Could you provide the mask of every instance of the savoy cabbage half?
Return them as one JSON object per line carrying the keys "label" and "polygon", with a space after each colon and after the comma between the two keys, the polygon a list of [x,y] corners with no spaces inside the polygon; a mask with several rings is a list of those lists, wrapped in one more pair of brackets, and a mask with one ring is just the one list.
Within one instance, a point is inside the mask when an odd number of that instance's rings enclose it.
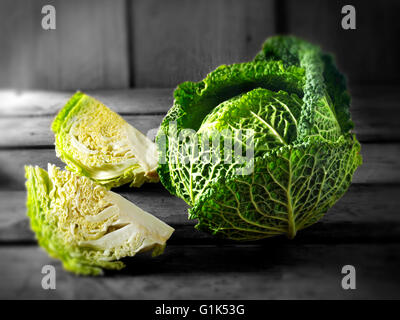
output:
{"label": "savoy cabbage half", "polygon": [[144,135],[125,121],[121,116],[111,110],[99,101],[81,92],[76,92],[59,112],[52,124],[52,129],[55,134],[56,155],[68,165],[67,169],[79,175],[83,175],[108,188],[117,187],[127,183],[133,186],[139,187],[145,182],[158,182],[158,176],[156,172],[157,164],[157,153],[155,144]]}
{"label": "savoy cabbage half", "polygon": [[[159,166],[157,170],[162,183],[171,193],[183,199],[191,206],[189,217],[198,220],[197,228],[231,239],[240,240],[253,240],[284,234],[291,238],[300,230],[317,222],[336,201],[341,198],[351,184],[353,174],[362,161],[359,142],[351,131],[353,127],[349,112],[350,98],[346,88],[345,78],[338,71],[331,56],[321,52],[319,48],[298,38],[286,36],[268,38],[261,51],[252,62],[220,66],[200,82],[185,82],[179,85],[174,93],[174,104],[162,122],[157,138],[159,153]],[[222,146],[227,142],[233,146],[241,145],[252,157],[231,157]]]}
{"label": "savoy cabbage half", "polygon": [[152,250],[153,255],[161,254],[174,229],[119,195],[94,182],[85,176],[78,176],[66,170],[61,170],[55,166],[48,164],[48,171],[38,167],[26,166],[27,209],[32,229],[35,233],[39,244],[53,257],[61,260],[65,269],[77,274],[88,275],[101,275],[104,269],[122,269],[125,264],[118,259],[128,256],[133,256],[137,253]]}

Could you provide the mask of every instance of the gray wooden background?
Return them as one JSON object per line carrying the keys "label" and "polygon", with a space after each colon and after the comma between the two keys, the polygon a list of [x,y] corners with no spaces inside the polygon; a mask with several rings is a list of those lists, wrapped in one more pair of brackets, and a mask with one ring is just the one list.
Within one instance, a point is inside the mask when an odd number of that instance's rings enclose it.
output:
{"label": "gray wooden background", "polygon": [[[319,44],[325,49],[335,53],[340,67],[348,76],[351,83],[359,84],[400,83],[400,60],[398,56],[396,35],[400,33],[400,2],[396,0],[370,1],[355,0],[350,2],[355,6],[357,14],[357,30],[342,30],[340,23],[342,17],[341,8],[349,1],[321,0],[169,0],[165,1],[155,0],[71,0],[67,1],[55,0],[0,0],[0,87],[27,89],[71,90],[82,89],[118,89],[136,87],[175,87],[179,82],[187,80],[199,80],[218,65],[249,60],[256,54],[265,38],[275,33],[289,33],[304,37]],[[56,7],[57,30],[46,31],[41,28],[41,7],[46,4],[52,4]]]}
{"label": "gray wooden background", "polygon": [[[326,299],[379,298],[400,298],[400,78],[397,40],[400,29],[400,2],[393,0],[371,1],[351,0],[357,11],[357,29],[345,31],[340,28],[341,8],[348,1],[316,0],[217,0],[117,1],[95,0],[44,1],[0,0],[0,298],[11,299],[231,299],[322,298]],[[125,260],[129,266],[120,273],[108,273],[102,278],[78,277],[63,271],[58,261],[50,258],[37,244],[26,217],[24,164],[35,164],[45,168],[48,162],[63,166],[54,151],[54,137],[50,130],[51,121],[73,92],[79,88],[102,101],[143,132],[157,127],[172,103],[172,87],[185,80],[198,80],[218,65],[249,60],[256,54],[264,38],[277,33],[291,33],[316,42],[327,50],[335,53],[340,67],[348,76],[353,100],[351,110],[357,136],[361,142],[364,163],[356,173],[349,191],[327,214],[320,222],[300,232],[292,242],[282,237],[247,244],[224,241],[193,229],[194,221],[187,220],[187,207],[182,200],[172,196],[159,184],[146,185],[139,189],[119,188],[117,192],[176,228],[163,255],[154,259],[144,255]],[[57,13],[57,29],[50,31],[41,30],[41,6],[54,3]],[[57,267],[57,289],[48,291],[41,288],[41,267],[47,263]],[[347,264],[355,265],[357,272],[357,290],[342,290],[341,285],[341,267]]]}

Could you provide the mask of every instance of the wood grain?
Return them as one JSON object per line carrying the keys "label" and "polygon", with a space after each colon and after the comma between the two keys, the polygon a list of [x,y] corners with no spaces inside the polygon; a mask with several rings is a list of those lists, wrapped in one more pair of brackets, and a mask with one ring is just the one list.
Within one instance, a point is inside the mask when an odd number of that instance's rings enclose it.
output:
{"label": "wood grain", "polygon": [[[35,88],[61,90],[71,89],[116,88],[125,88],[129,86],[129,75],[125,12],[125,0],[111,1],[104,0],[98,1],[92,0],[80,1],[42,0],[36,1],[6,0],[0,2],[0,41],[1,45],[0,56],[0,87],[21,89],[26,88]],[[42,15],[41,8],[49,3],[56,8],[56,30],[43,30],[41,26]]]}
{"label": "wood grain", "polygon": [[[172,105],[174,88],[137,88],[133,89],[109,90],[85,90],[86,93],[101,101],[116,112],[126,115],[135,114],[143,114],[166,113]],[[74,92],[70,91],[17,90],[0,90],[0,116],[35,116],[54,115],[63,107]],[[351,112],[357,112],[361,117],[364,110],[368,110],[367,114],[370,118],[378,113],[383,120],[390,121],[384,114],[394,112],[400,108],[399,95],[400,89],[400,85],[354,85],[349,88],[352,97]]]}
{"label": "wood grain", "polygon": [[[167,112],[172,105],[173,99],[173,89],[139,89],[105,90],[85,90],[86,93],[94,97],[112,109],[120,114],[125,115],[144,114],[142,115],[155,114],[163,114]],[[69,98],[73,95],[74,91],[62,91],[18,90],[0,90],[0,116],[9,117],[16,117],[20,116],[24,117],[33,116],[55,116],[58,111],[65,105]]]}
{"label": "wood grain", "polygon": [[[46,253],[36,247],[0,247],[0,284],[0,298],[15,299],[208,299],[391,299],[398,298],[400,293],[398,270],[400,266],[399,243],[383,245],[338,244],[333,246],[316,244],[297,245],[287,244],[268,246],[168,246],[164,254],[152,260],[148,255],[140,255],[125,260],[128,267],[117,274],[108,272],[105,277],[96,278],[75,276],[62,270],[59,262],[48,257]],[[343,290],[341,286],[342,277],[341,270],[343,266],[350,264],[356,267],[357,274],[357,290]],[[48,264],[56,266],[56,290],[43,290],[41,286],[42,277],[41,270],[43,266]]]}
{"label": "wood grain", "polygon": [[[48,147],[54,145],[54,134],[50,129],[54,116],[47,116],[43,117],[37,117],[33,118],[29,117],[16,117],[0,119],[0,147],[22,147],[41,146]],[[163,118],[163,115],[137,115],[133,116],[124,116],[124,119],[145,135],[149,133],[149,137],[156,134]]]}
{"label": "wood grain", "polygon": [[[400,241],[400,216],[398,212],[399,202],[397,198],[400,191],[400,185],[360,185],[354,184],[339,202],[332,207],[321,221],[309,228],[298,233],[295,240],[287,240],[284,236],[265,240],[265,244],[290,242],[297,243],[339,243]],[[187,215],[188,205],[182,200],[169,194],[159,183],[158,185],[146,185],[141,190],[125,191],[119,191],[121,195],[175,228],[175,232],[168,242],[174,244],[190,243],[201,244],[207,244],[230,243],[194,229],[197,220],[188,220]],[[34,235],[29,228],[29,221],[26,215],[26,191],[0,191],[0,243],[34,243]]]}
{"label": "wood grain", "polygon": [[171,87],[182,81],[197,81],[203,78],[206,74],[220,65],[247,61],[253,58],[259,49],[264,39],[274,33],[275,23],[273,1],[269,0],[260,1],[256,0],[247,1],[229,0],[214,1],[212,0],[196,1],[174,0],[170,1],[144,0],[133,1],[131,9],[132,19],[132,33],[134,84],[138,87]]}
{"label": "wood grain", "polygon": [[[291,0],[286,0],[284,13],[287,24],[286,28],[288,33],[303,37],[319,45],[325,50],[336,55],[339,67],[348,76],[351,83],[382,83],[391,84],[400,82],[398,51],[397,42],[393,40],[393,35],[400,33],[400,21],[397,16],[400,9],[400,2],[395,0],[373,1],[354,0],[350,2],[345,0],[333,1],[307,0],[303,1]],[[342,17],[341,10],[343,5],[352,4],[356,10],[356,30],[344,30],[341,26]]]}
{"label": "wood grain", "polygon": [[361,85],[357,86],[351,86],[349,90],[352,97],[352,101],[350,110],[357,134],[359,139],[363,141],[400,141],[400,86],[392,85]]}
{"label": "wood grain", "polygon": [[[353,179],[353,183],[400,183],[400,164],[398,160],[400,157],[400,144],[378,144],[373,143],[362,145],[363,164],[356,172]],[[24,175],[24,165],[30,164],[42,167],[47,167],[47,163],[53,163],[60,167],[64,167],[63,163],[57,158],[53,149],[33,149],[16,149],[0,150],[0,190],[23,190],[25,180]]]}
{"label": "wood grain", "polygon": [[[54,116],[28,117],[19,116],[21,117],[14,117],[0,118],[0,148],[15,147],[24,147],[41,146],[48,147],[54,144],[54,134],[50,129]],[[377,116],[374,110],[369,110],[366,108],[363,110],[356,110],[353,114],[355,125],[354,132],[360,142],[375,142],[379,141],[392,142],[400,142],[400,129],[399,118],[395,117],[397,109],[395,113],[386,112],[381,114],[386,116]],[[164,113],[160,115],[123,115],[124,119],[133,126],[146,135],[147,134],[152,137],[156,134],[161,123],[164,117]]]}
{"label": "wood grain", "polygon": [[[53,140],[50,128],[51,119],[66,103],[72,92],[21,91],[23,92],[2,90],[0,94],[0,131],[0,147],[15,146],[51,145]],[[355,131],[359,140],[363,142],[386,141],[400,141],[400,111],[399,86],[356,86],[351,88],[353,99],[351,111],[355,126]],[[125,117],[127,121],[136,126],[145,133],[149,130],[158,127],[164,114],[169,110],[173,102],[173,89],[133,89],[129,90],[102,90],[88,91],[88,93],[103,102],[112,109]],[[139,117],[139,115],[153,115],[156,117]],[[38,117],[32,119],[30,116]]]}

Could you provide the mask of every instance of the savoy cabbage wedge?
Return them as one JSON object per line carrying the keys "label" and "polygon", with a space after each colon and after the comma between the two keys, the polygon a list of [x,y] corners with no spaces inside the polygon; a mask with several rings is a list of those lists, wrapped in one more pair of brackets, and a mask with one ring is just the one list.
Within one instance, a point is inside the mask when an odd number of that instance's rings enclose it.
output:
{"label": "savoy cabbage wedge", "polygon": [[[173,194],[181,198],[191,206],[188,217],[198,220],[197,228],[233,240],[254,240],[284,234],[293,239],[298,231],[315,223],[344,195],[351,183],[353,174],[362,161],[359,142],[351,131],[353,127],[349,111],[350,97],[347,91],[345,78],[337,69],[332,57],[324,53],[316,46],[293,36],[276,36],[267,40],[253,61],[229,65],[222,65],[199,82],[184,82],[177,87],[174,93],[174,104],[162,122],[156,141],[159,149],[159,166],[157,170],[162,184]],[[231,157],[224,145],[240,145],[247,151],[252,149],[249,157]],[[217,157],[203,157],[211,154]]]}
{"label": "savoy cabbage wedge", "polygon": [[97,100],[81,92],[76,92],[60,111],[52,123],[52,129],[55,135],[56,154],[68,165],[67,169],[81,175],[87,176],[98,183],[108,188],[117,187],[127,183],[133,186],[139,187],[145,182],[158,182],[159,178],[156,172],[157,164],[157,152],[155,144],[144,135],[125,121],[122,117]]}
{"label": "savoy cabbage wedge", "polygon": [[150,214],[142,210],[128,200],[83,176],[78,176],[69,171],[61,170],[55,166],[48,164],[48,171],[38,167],[26,166],[27,207],[31,225],[40,245],[53,257],[61,260],[65,269],[74,273],[84,275],[98,275],[103,273],[103,269],[113,269],[118,270],[124,268],[124,263],[116,260],[128,256],[133,256],[137,253],[152,250],[154,256],[162,253],[166,244],[174,229]]}

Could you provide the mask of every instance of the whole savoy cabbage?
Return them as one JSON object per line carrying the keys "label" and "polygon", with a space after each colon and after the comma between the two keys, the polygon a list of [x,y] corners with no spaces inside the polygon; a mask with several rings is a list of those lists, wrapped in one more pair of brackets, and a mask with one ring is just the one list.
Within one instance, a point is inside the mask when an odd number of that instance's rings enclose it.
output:
{"label": "whole savoy cabbage", "polygon": [[[331,56],[324,53],[317,47],[303,40],[289,36],[277,36],[268,39],[252,62],[220,66],[202,81],[181,83],[174,92],[174,104],[162,122],[156,141],[159,149],[159,165],[157,171],[163,185],[173,194],[181,198],[191,206],[189,217],[198,220],[197,228],[233,240],[254,240],[284,234],[293,239],[298,231],[315,223],[340,199],[350,186],[355,169],[361,165],[360,145],[352,131],[353,125],[349,114],[350,97],[346,88],[345,78],[338,71]],[[225,161],[223,143],[229,139],[241,144],[252,131],[254,156],[245,161]],[[205,137],[217,137],[221,143],[215,147],[200,143]],[[219,154],[216,161],[201,161],[206,153]],[[195,138],[187,138],[190,132],[195,132]],[[245,132],[242,136],[237,135],[238,131]]]}

